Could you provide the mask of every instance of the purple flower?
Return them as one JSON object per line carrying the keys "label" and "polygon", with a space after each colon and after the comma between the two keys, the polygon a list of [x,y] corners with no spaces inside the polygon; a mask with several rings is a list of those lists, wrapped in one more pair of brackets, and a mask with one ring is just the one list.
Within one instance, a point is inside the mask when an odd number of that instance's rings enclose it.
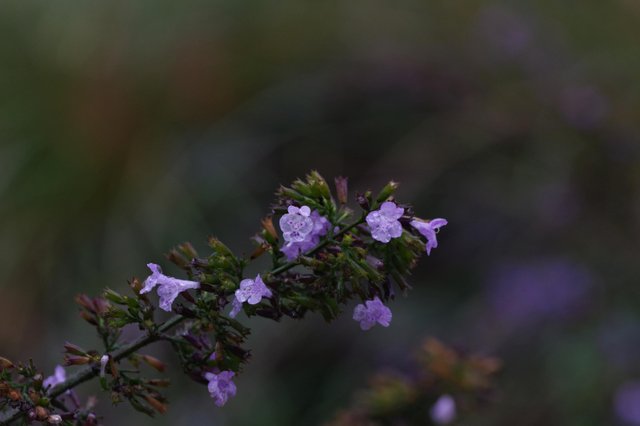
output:
{"label": "purple flower", "polygon": [[59,365],[55,367],[53,375],[46,378],[43,382],[44,388],[50,389],[54,387],[59,384],[66,382],[66,372],[62,366]]}
{"label": "purple flower", "polygon": [[179,294],[184,291],[191,289],[196,289],[200,287],[199,282],[182,280],[167,276],[162,273],[161,268],[156,264],[151,263],[147,264],[152,273],[144,282],[144,287],[139,293],[146,293],[151,291],[157,285],[159,285],[157,292],[160,298],[160,308],[168,312],[171,311],[172,304]]}
{"label": "purple flower", "polygon": [[427,222],[419,220],[412,220],[410,224],[420,232],[427,240],[426,247],[426,251],[428,255],[430,255],[430,251],[438,246],[436,235],[440,228],[448,223],[446,219],[441,218],[437,218]]}
{"label": "purple flower", "polygon": [[208,386],[208,390],[216,405],[222,407],[227,402],[228,398],[236,395],[236,386],[232,381],[233,376],[234,378],[235,373],[231,371],[223,371],[219,374],[209,373],[205,373],[204,378],[209,381]]}
{"label": "purple flower", "polygon": [[583,266],[561,258],[551,258],[500,264],[490,273],[487,297],[487,303],[502,326],[511,330],[538,326],[547,322],[555,322],[574,318],[583,312],[589,306],[593,281],[592,273]]}
{"label": "purple flower", "polygon": [[360,326],[362,330],[368,330],[378,323],[385,327],[389,326],[392,318],[392,314],[390,309],[382,303],[382,301],[377,296],[372,300],[366,301],[365,304],[360,304],[355,307],[353,315],[353,319],[360,322]]}
{"label": "purple flower", "polygon": [[632,381],[625,383],[619,387],[614,396],[614,409],[617,416],[626,423],[633,425],[640,425],[640,381]]}
{"label": "purple flower", "polygon": [[313,231],[314,225],[313,220],[310,216],[312,212],[308,206],[303,206],[299,208],[294,206],[288,206],[288,213],[282,216],[279,222],[285,241],[290,242],[299,242],[304,241],[307,235]]}
{"label": "purple flower", "polygon": [[451,423],[455,419],[456,415],[456,407],[454,399],[449,395],[444,394],[440,397],[431,408],[430,412],[431,418],[433,422],[439,425],[443,425]]}
{"label": "purple flower", "polygon": [[100,360],[100,377],[103,378],[105,377],[105,372],[107,364],[109,361],[109,355],[106,355],[106,354],[102,356]]}
{"label": "purple flower", "polygon": [[299,241],[288,241],[281,249],[282,253],[284,253],[288,260],[293,260],[303,253],[313,248],[319,244],[320,238],[326,234],[330,226],[328,219],[320,215],[315,209],[310,215],[312,222],[312,230],[307,234],[303,240]]}
{"label": "purple flower", "polygon": [[257,275],[255,280],[245,279],[240,282],[240,288],[235,293],[235,299],[241,303],[246,302],[252,305],[258,304],[264,296],[268,298],[272,296],[272,292],[264,283],[259,275]]}
{"label": "purple flower", "polygon": [[234,297],[232,303],[232,308],[229,313],[230,318],[235,318],[242,308],[242,302],[238,301],[238,299]]}
{"label": "purple flower", "polygon": [[370,228],[372,237],[376,240],[386,244],[393,238],[399,238],[402,234],[402,227],[398,219],[404,214],[404,209],[396,206],[395,202],[386,202],[381,205],[379,210],[370,212],[366,217],[366,221]]}

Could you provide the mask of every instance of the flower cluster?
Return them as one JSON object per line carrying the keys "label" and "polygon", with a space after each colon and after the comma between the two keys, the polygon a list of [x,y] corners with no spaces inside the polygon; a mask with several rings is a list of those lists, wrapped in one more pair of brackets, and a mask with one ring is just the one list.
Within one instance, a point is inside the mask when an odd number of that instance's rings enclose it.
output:
{"label": "flower cluster", "polygon": [[[9,422],[23,418],[55,422],[67,418],[74,424],[91,426],[97,423],[92,402],[82,408],[71,389],[78,384],[97,377],[103,389],[110,392],[113,403],[128,401],[135,410],[150,415],[167,411],[167,400],[159,391],[169,383],[163,378],[146,378],[143,365],[161,373],[166,369],[163,362],[141,351],[145,346],[158,341],[170,342],[185,374],[206,386],[216,406],[224,406],[237,390],[233,380],[250,358],[250,353],[244,346],[251,331],[236,319],[239,312],[277,321],[284,317],[301,319],[308,313],[319,313],[328,321],[334,320],[347,305],[359,301],[352,314],[362,330],[368,330],[377,324],[388,328],[393,315],[387,304],[399,290],[404,292],[410,287],[405,279],[424,251],[437,247],[436,232],[447,223],[444,219],[425,220],[414,218],[411,209],[397,205],[392,196],[398,185],[392,181],[374,197],[370,190],[356,197],[363,211],[358,215],[348,207],[347,178],[336,178],[337,204],[326,181],[315,171],[302,180],[297,180],[289,187],[280,187],[271,215],[261,221],[263,229],[252,239],[259,245],[249,258],[238,256],[213,236],[208,241],[211,252],[203,257],[188,243],[179,245],[167,254],[167,258],[185,273],[189,280],[166,275],[156,263],[148,263],[151,274],[142,282],[135,278],[129,283],[133,294],[128,296],[107,288],[101,297],[77,296],[76,301],[81,306],[80,316],[96,329],[104,348],[86,350],[69,342],[65,344],[65,365],[85,366],[69,378],[59,365],[53,375],[43,380],[37,369],[31,365],[12,370],[14,364],[0,357],[0,408],[6,398],[23,403],[10,405]],[[253,280],[246,277],[245,269],[251,261],[265,254],[271,255],[272,269],[258,273]],[[128,325],[137,326],[143,334],[132,342],[123,341],[121,330]],[[433,409],[441,420],[451,417],[451,402],[445,399]],[[163,321],[156,318],[156,308],[176,315]],[[63,399],[66,394],[74,401],[74,411],[65,411]],[[272,216],[279,217],[282,242],[273,224]],[[39,390],[39,395],[28,395],[30,387]],[[158,303],[148,294],[157,289]],[[180,330],[171,330],[182,323]]]}
{"label": "flower cluster", "polygon": [[303,206],[299,208],[294,206],[289,206],[287,214],[283,215],[280,221],[280,227],[283,232],[283,236],[286,242],[280,251],[290,260],[293,260],[303,253],[315,247],[320,242],[320,238],[326,235],[330,227],[330,223],[327,218],[321,216],[317,210],[311,211],[308,206]]}

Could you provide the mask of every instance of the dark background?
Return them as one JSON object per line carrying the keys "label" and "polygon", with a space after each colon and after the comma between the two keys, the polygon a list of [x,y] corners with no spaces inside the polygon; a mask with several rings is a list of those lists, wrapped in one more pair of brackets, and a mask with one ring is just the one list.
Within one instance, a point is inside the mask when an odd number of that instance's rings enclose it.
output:
{"label": "dark background", "polygon": [[[349,175],[351,190],[376,189],[391,178],[402,183],[397,199],[413,204],[422,217],[447,217],[449,224],[439,235],[440,247],[423,259],[411,280],[415,291],[393,303],[393,326],[362,333],[347,309],[341,319],[327,326],[320,318],[277,324],[251,320],[253,360],[238,381],[238,396],[222,409],[215,408],[204,387],[183,380],[175,369],[170,412],[154,422],[124,406],[112,410],[107,395],[88,384],[80,392],[99,395],[106,424],[212,424],[257,425],[320,424],[347,404],[377,368],[406,365],[419,342],[427,336],[505,360],[496,402],[459,425],[625,425],[621,412],[640,401],[624,402],[619,390],[640,378],[640,146],[638,135],[640,108],[640,3],[633,0],[508,2],[348,1],[123,1],[101,2],[5,0],[0,7],[0,350],[7,357],[33,360],[52,372],[66,339],[88,347],[96,341],[90,328],[79,320],[72,296],[80,292],[98,294],[105,285],[124,292],[127,278],[147,275],[146,262],[158,262],[174,273],[162,255],[175,244],[189,240],[204,252],[207,235],[216,235],[241,254],[253,250],[248,238],[256,232],[277,187],[315,168],[326,177]],[[176,366],[171,353],[154,350]]]}

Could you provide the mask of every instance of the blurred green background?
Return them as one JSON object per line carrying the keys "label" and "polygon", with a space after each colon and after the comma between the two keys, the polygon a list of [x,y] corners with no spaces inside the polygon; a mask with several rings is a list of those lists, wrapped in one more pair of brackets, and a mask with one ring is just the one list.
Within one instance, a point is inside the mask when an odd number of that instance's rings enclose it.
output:
{"label": "blurred green background", "polygon": [[414,292],[393,302],[393,326],[362,333],[348,310],[338,322],[326,326],[320,318],[277,324],[251,320],[253,360],[238,381],[238,396],[222,409],[215,408],[204,387],[184,380],[176,372],[169,413],[154,422],[126,407],[110,408],[107,396],[90,384],[80,388],[83,394],[97,393],[106,424],[314,425],[329,420],[376,369],[406,365],[418,343],[427,335],[505,360],[496,403],[458,425],[640,425],[640,400],[620,395],[640,378],[640,79],[640,4],[635,0],[538,2],[306,1],[155,0],[103,2],[4,0],[0,10],[0,353],[12,358],[33,358],[41,367],[53,370],[66,339],[89,347],[96,339],[78,318],[73,296],[80,292],[96,294],[105,286],[124,291],[128,277],[146,275],[146,262],[159,262],[173,273],[162,255],[175,244],[188,240],[204,251],[207,235],[216,235],[239,253],[253,250],[248,238],[256,232],[277,187],[315,168],[327,178],[349,175],[351,191],[378,187],[391,178],[402,182],[398,199],[413,204],[422,217],[446,217],[450,224],[439,234],[440,247],[421,262],[413,277]]}

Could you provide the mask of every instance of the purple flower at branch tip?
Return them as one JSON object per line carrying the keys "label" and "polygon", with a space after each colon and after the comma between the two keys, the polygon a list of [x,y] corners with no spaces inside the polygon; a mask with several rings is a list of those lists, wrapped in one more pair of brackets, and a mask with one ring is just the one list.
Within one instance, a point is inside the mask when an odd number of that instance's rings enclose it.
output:
{"label": "purple flower at branch tip", "polygon": [[427,255],[430,255],[430,251],[438,246],[436,235],[440,228],[444,226],[448,223],[446,219],[441,218],[437,218],[427,222],[419,220],[412,220],[410,223],[413,227],[417,229],[419,233],[423,235],[427,239],[426,248]]}
{"label": "purple flower at branch tip", "polygon": [[222,407],[227,402],[228,398],[236,395],[236,386],[232,381],[233,376],[234,378],[235,373],[231,371],[223,371],[219,374],[209,373],[205,373],[204,378],[209,381],[208,386],[208,390],[216,405]]}
{"label": "purple flower at branch tip", "polygon": [[283,232],[283,237],[286,242],[299,242],[304,241],[307,235],[313,231],[314,225],[313,220],[311,217],[311,209],[307,206],[303,206],[299,208],[294,206],[288,206],[288,213],[282,216],[279,222],[280,227]]}
{"label": "purple flower at branch tip", "polygon": [[282,253],[286,256],[288,260],[293,260],[303,253],[313,248],[318,245],[322,236],[326,235],[330,227],[330,223],[328,219],[320,215],[318,211],[314,210],[309,216],[312,221],[312,230],[300,241],[288,241],[281,249]]}
{"label": "purple flower at branch tip", "polygon": [[614,398],[614,410],[619,419],[630,425],[640,425],[640,381],[630,381],[625,383],[617,389]]}
{"label": "purple flower at branch tip", "polygon": [[258,274],[255,279],[256,280],[245,279],[240,282],[240,288],[235,293],[235,299],[241,303],[246,302],[252,305],[258,304],[263,297],[271,298],[272,294],[271,290],[266,286]]}
{"label": "purple flower at branch tip", "polygon": [[399,238],[402,234],[402,226],[398,220],[404,213],[404,209],[396,206],[395,202],[386,202],[381,205],[380,209],[369,213],[366,218],[366,221],[371,231],[372,238],[383,243],[387,243],[393,238]]}
{"label": "purple flower at branch tip", "polygon": [[144,287],[139,293],[146,293],[151,291],[154,287],[159,286],[157,292],[160,299],[159,307],[169,313],[172,308],[172,304],[179,294],[184,291],[191,289],[197,289],[201,286],[198,282],[178,279],[163,274],[159,265],[151,263],[147,264],[152,273],[144,282]]}
{"label": "purple flower at branch tip", "polygon": [[431,418],[433,422],[439,425],[445,425],[450,423],[455,420],[456,414],[456,407],[454,399],[449,395],[441,395],[431,408],[430,412]]}
{"label": "purple flower at branch tip", "polygon": [[65,369],[59,365],[55,367],[53,375],[46,378],[43,382],[44,389],[45,388],[51,389],[57,385],[66,382],[66,374]]}
{"label": "purple flower at branch tip", "polygon": [[377,296],[372,300],[366,301],[365,304],[360,304],[355,307],[353,315],[353,319],[360,322],[360,326],[362,330],[368,330],[374,326],[377,323],[385,327],[389,326],[392,318],[392,314],[390,309],[382,303],[382,302]]}

